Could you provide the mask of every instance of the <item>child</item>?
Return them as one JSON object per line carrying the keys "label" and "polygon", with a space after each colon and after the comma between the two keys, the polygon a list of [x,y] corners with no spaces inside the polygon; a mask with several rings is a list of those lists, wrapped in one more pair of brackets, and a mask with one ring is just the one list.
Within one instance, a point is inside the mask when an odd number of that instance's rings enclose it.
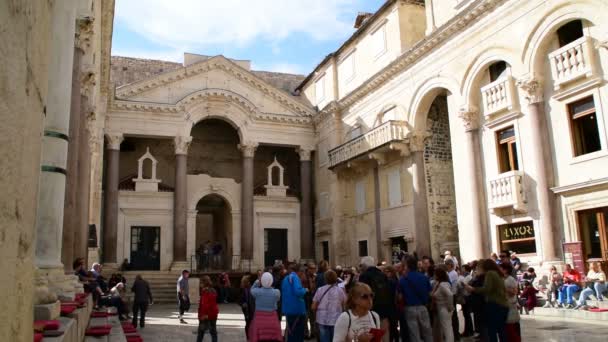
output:
{"label": "child", "polygon": [[200,299],[198,313],[199,325],[198,329],[197,342],[202,342],[206,331],[209,330],[213,342],[218,342],[216,326],[217,319],[219,312],[219,308],[217,304],[217,294],[209,276],[204,276],[201,278]]}
{"label": "child", "polygon": [[524,288],[520,296],[520,304],[524,309],[527,315],[529,311],[533,310],[537,303],[536,293],[539,291],[534,288],[530,282],[526,280],[524,283]]}

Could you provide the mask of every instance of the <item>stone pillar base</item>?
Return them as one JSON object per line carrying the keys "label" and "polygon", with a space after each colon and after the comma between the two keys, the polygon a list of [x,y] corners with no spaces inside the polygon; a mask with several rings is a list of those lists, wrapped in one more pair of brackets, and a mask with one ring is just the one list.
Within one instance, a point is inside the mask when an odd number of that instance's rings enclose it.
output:
{"label": "stone pillar base", "polygon": [[53,320],[57,319],[60,315],[60,301],[55,301],[54,303],[46,304],[40,304],[34,305],[34,320]]}
{"label": "stone pillar base", "polygon": [[50,304],[55,302],[58,298],[73,301],[77,291],[82,291],[82,285],[78,282],[78,278],[73,275],[65,275],[63,267],[58,268],[38,268],[36,271],[36,277],[35,281],[36,285],[34,302],[37,304]]}
{"label": "stone pillar base", "polygon": [[177,271],[181,272],[184,270],[190,270],[191,273],[193,271],[191,270],[190,269],[191,264],[185,261],[174,261],[171,266],[170,269],[172,271]]}

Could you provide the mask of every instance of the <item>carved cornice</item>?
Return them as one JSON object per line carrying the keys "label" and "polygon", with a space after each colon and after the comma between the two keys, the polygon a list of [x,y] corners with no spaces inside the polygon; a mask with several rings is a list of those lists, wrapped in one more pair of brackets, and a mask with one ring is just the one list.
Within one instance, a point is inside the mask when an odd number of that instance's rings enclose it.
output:
{"label": "carved cornice", "polygon": [[188,153],[188,149],[192,141],[192,136],[176,136],[174,139],[175,154],[187,155]]}
{"label": "carved cornice", "polygon": [[111,150],[120,150],[120,145],[124,139],[124,137],[122,133],[110,132],[106,132],[106,137],[108,141],[107,147]]}
{"label": "carved cornice", "polygon": [[462,121],[465,131],[469,131],[476,130],[479,128],[480,121],[479,116],[479,110],[475,106],[469,105],[465,105],[459,109],[458,116]]}
{"label": "carved cornice", "polygon": [[246,157],[253,158],[256,150],[258,146],[258,142],[245,142],[247,143],[239,144],[238,146],[239,150],[243,153],[243,157]]}
{"label": "carved cornice", "polygon": [[284,106],[303,116],[313,116],[314,110],[289,95],[283,91],[278,89],[264,81],[247,70],[240,67],[222,56],[217,56],[210,59],[189,66],[164,73],[155,77],[130,84],[121,87],[116,90],[116,96],[121,97],[130,97],[135,96],[149,90],[157,88],[180,80],[201,74],[213,70],[221,70],[257,89],[262,92],[265,96],[270,97]]}
{"label": "carved cornice", "polygon": [[537,77],[531,76],[532,77],[525,78],[517,81],[517,85],[522,91],[525,98],[529,104],[533,104],[538,103],[543,101],[543,91],[542,84],[541,80]]}

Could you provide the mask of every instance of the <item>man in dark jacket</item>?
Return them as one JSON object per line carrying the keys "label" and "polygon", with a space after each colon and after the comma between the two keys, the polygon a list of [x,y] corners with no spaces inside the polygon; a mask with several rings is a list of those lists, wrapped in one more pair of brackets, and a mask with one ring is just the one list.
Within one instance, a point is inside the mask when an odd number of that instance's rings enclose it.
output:
{"label": "man in dark jacket", "polygon": [[374,258],[370,256],[362,257],[360,268],[362,272],[359,277],[359,281],[370,286],[370,287],[374,293],[374,298],[372,310],[376,312],[379,316],[381,321],[381,327],[387,335],[389,331],[389,319],[393,314],[396,306],[395,303],[395,294],[391,289],[387,276],[382,271],[376,267]]}
{"label": "man in dark jacket", "polygon": [[145,325],[145,315],[149,304],[153,304],[153,299],[151,293],[150,287],[147,281],[144,280],[141,275],[137,275],[131,290],[134,294],[132,325],[136,327],[137,325],[138,312],[141,311],[140,326],[142,329]]}

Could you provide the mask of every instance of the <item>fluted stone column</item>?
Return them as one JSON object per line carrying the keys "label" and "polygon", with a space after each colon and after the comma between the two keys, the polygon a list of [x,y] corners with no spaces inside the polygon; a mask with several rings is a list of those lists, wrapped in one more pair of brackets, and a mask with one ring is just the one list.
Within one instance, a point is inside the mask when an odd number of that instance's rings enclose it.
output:
{"label": "fluted stone column", "polygon": [[104,211],[103,234],[103,262],[107,264],[117,264],[117,232],[118,216],[119,174],[120,152],[120,145],[123,140],[123,135],[119,133],[107,133],[107,146],[106,185],[104,195]]}
{"label": "fluted stone column", "polygon": [[555,211],[556,205],[555,197],[550,189],[553,185],[554,177],[552,166],[553,164],[551,155],[550,144],[546,143],[550,140],[548,126],[545,113],[545,103],[543,99],[543,92],[542,85],[539,79],[531,78],[518,81],[518,85],[522,91],[528,103],[527,107],[531,130],[531,143],[529,147],[532,151],[536,173],[533,177],[536,183],[536,192],[537,196],[540,226],[540,232],[542,248],[542,257],[543,261],[558,261],[555,239],[557,225]]}
{"label": "fluted stone column", "polygon": [[468,211],[471,218],[471,225],[467,228],[459,224],[460,241],[470,241],[471,250],[469,248],[468,253],[460,253],[466,255],[468,260],[478,259],[487,257],[489,251],[487,249],[488,244],[486,224],[485,221],[486,205],[483,182],[479,134],[479,113],[476,107],[469,106],[461,108],[458,114],[462,121],[465,129],[465,148],[467,152],[468,167],[466,168],[471,187],[466,196],[470,199]]}
{"label": "fluted stone column", "polygon": [[424,152],[426,133],[419,132],[414,134],[410,138],[410,148],[412,159],[412,170],[414,195],[415,237],[415,246],[416,251],[419,256],[431,256],[431,237],[429,221],[425,170],[424,161]]}
{"label": "fluted stone column", "polygon": [[254,156],[257,145],[256,143],[249,143],[247,144],[240,144],[239,147],[243,154],[242,165],[243,172],[242,179],[242,188],[241,192],[242,196],[241,203],[241,260],[253,260],[253,195],[254,187],[253,183],[254,179]]}
{"label": "fluted stone column", "polygon": [[186,137],[179,136],[174,138],[176,164],[175,173],[174,208],[174,213],[173,258],[174,268],[181,268],[177,265],[187,263],[187,158],[188,148],[192,140],[191,136]]}
{"label": "fluted stone column", "polygon": [[313,217],[311,200],[312,180],[312,172],[311,151],[306,149],[299,149],[298,152],[300,156],[300,186],[301,190],[300,217],[300,235],[301,259],[310,260],[315,260],[314,245],[314,233],[312,217]]}

